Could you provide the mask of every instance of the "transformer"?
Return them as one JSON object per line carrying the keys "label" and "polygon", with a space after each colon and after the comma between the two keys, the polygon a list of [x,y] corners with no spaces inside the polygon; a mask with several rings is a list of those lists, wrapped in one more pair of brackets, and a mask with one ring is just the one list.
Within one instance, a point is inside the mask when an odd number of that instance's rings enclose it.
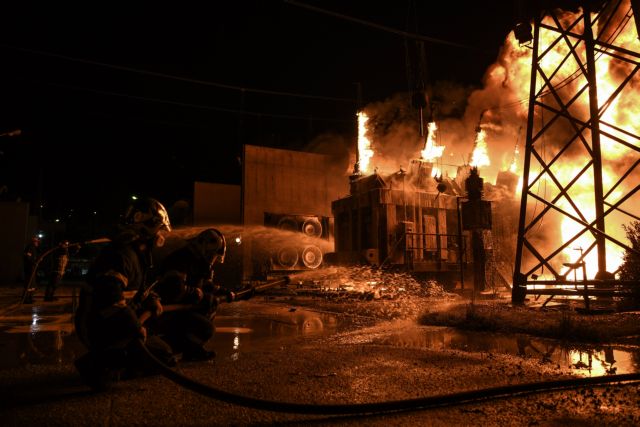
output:
{"label": "transformer", "polygon": [[332,211],[335,223],[334,235],[337,262],[346,263],[362,263],[383,267],[401,267],[417,273],[429,273],[445,282],[452,282],[458,278],[466,260],[471,258],[468,233],[463,233],[459,226],[458,194],[454,191],[457,185],[447,178],[435,178],[431,176],[432,164],[421,161],[414,161],[409,172],[403,170],[388,176],[375,173],[367,176],[351,177],[350,195],[332,202]]}

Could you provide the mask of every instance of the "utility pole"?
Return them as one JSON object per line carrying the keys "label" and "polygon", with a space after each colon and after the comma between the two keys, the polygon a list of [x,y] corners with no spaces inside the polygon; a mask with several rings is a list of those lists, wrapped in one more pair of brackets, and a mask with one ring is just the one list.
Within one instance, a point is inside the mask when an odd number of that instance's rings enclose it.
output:
{"label": "utility pole", "polygon": [[356,138],[356,160],[354,166],[353,176],[359,176],[361,172],[360,167],[360,156],[358,143],[359,129],[359,119],[358,115],[361,110],[363,101],[362,100],[362,87],[361,82],[356,82],[357,99],[356,114],[356,134],[355,132]]}

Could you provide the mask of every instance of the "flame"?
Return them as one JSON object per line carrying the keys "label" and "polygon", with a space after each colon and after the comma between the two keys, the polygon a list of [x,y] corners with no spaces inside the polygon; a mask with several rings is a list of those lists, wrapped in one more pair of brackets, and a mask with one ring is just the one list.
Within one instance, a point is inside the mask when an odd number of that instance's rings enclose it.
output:
{"label": "flame", "polygon": [[421,152],[422,159],[426,161],[432,162],[441,157],[446,146],[438,146],[435,140],[435,131],[437,130],[437,126],[435,122],[429,122],[427,128],[428,130],[424,148]]}
{"label": "flame", "polygon": [[368,118],[367,114],[362,111],[357,113],[358,125],[358,161],[357,168],[360,173],[367,173],[369,168],[370,160],[373,156],[374,152],[371,148],[371,143],[367,136],[367,126]]}
{"label": "flame", "polygon": [[517,143],[515,147],[513,159],[509,168],[509,171],[515,174],[518,170],[518,166],[517,163],[519,156],[519,148]]}
{"label": "flame", "polygon": [[[589,223],[593,222],[596,216],[595,211],[593,176],[591,173],[584,173],[569,191],[571,198],[578,207],[580,212]],[[595,239],[592,233],[587,231],[571,243],[563,252],[567,259],[572,263],[580,261],[582,256],[593,243]],[[608,270],[615,270],[622,263],[623,249],[616,245],[606,243],[606,262]],[[566,216],[562,221],[561,230],[562,241],[567,242],[584,229],[583,225]],[[598,251],[594,248],[581,259],[586,263],[587,278],[593,278],[598,271]],[[577,175],[582,166],[570,163],[554,174],[562,182],[567,182]],[[565,210],[575,217],[579,216],[575,209],[571,206],[567,199],[563,198],[558,202],[558,206]],[[603,186],[612,185],[615,180],[615,174],[606,168],[603,171]],[[581,269],[577,269],[576,275],[572,272],[567,276],[579,280],[584,279]],[[611,196],[615,199],[622,197],[624,192],[618,190],[613,192]],[[561,271],[562,275],[567,272],[566,268]],[[607,230],[608,234],[614,234],[611,230]]]}
{"label": "flame", "polygon": [[[487,115],[481,116],[483,129],[478,127],[470,160],[470,166],[485,167],[483,175],[487,176],[497,172],[498,168],[518,172],[521,153],[516,143],[513,159],[489,158],[486,130],[491,129],[492,141],[491,149],[497,151],[499,142],[510,136],[505,133],[500,140],[502,129],[516,129],[527,116],[531,73],[531,48],[520,46],[512,31],[507,38],[497,61],[487,71],[484,77],[484,89],[473,92],[466,117],[477,117],[477,111],[490,111]],[[602,47],[596,54],[597,81],[599,106],[602,112],[601,130],[626,141],[629,135],[640,135],[640,72],[632,79],[622,92],[617,93],[617,89],[635,63],[631,55],[619,52],[617,57],[605,54],[608,48]],[[582,34],[584,22],[580,19],[566,39],[558,40],[558,33],[542,27],[539,34],[539,52],[546,52],[539,66],[557,89],[555,94],[547,90],[541,94],[542,102],[558,109],[558,105],[548,101],[557,96],[567,103],[587,81],[576,58],[585,63],[584,44],[570,34]],[[582,214],[588,224],[595,220],[594,172],[592,167],[557,202],[558,207],[575,216]],[[639,157],[637,151],[601,133],[601,143],[604,193],[608,192],[620,175],[625,158],[629,164]],[[563,185],[567,185],[591,159],[586,150],[578,141],[573,143],[552,168],[552,173]],[[630,8],[628,0],[624,0],[613,20],[612,28],[621,30],[616,34],[615,44],[633,52],[640,52],[640,46],[631,14],[623,15]],[[564,261],[577,262],[581,257],[580,251],[573,248],[582,248],[587,266],[587,275],[591,277],[595,274],[597,251],[593,249],[585,253],[594,244],[594,234],[588,231],[567,246],[560,257]],[[550,133],[535,141],[543,162],[548,162],[557,152],[557,144],[573,129],[561,118]],[[358,115],[358,166],[361,173],[368,172],[373,154],[370,141],[366,136],[367,115],[362,111]],[[567,217],[558,216],[553,225],[553,232],[543,238],[567,242],[583,229],[582,225]],[[557,186],[548,176],[537,177],[536,170],[542,171],[542,166],[533,159],[529,171],[529,184],[538,178],[538,195],[548,202],[560,193]],[[438,129],[435,123],[428,123],[428,132],[421,154],[423,161],[432,162],[441,157],[445,147],[436,145],[435,133]],[[629,221],[629,217],[615,213],[606,216],[606,233],[622,242],[628,241],[621,225]],[[589,117],[589,104],[588,91],[584,91],[567,109],[570,114],[587,122]],[[621,263],[621,248],[607,242],[607,271],[614,271]],[[552,113],[536,106],[533,122],[538,129],[548,124]],[[606,203],[613,204],[628,193],[634,184],[624,183],[617,190],[606,196]],[[565,29],[572,24],[583,12],[559,12],[556,17]],[[450,120],[439,123],[447,131],[460,125]],[[547,26],[555,28],[556,24],[550,16],[543,20]],[[518,195],[526,184],[521,175],[517,189]],[[536,94],[544,84],[542,77],[538,75]],[[419,141],[406,137],[405,133],[397,132],[402,137],[401,141]],[[574,46],[575,52],[569,55],[567,40]],[[384,164],[384,159],[377,153],[377,166]],[[432,175],[438,175],[443,172],[434,165]],[[583,133],[588,144],[591,137],[587,131]],[[637,170],[626,181],[638,176]],[[531,232],[537,232],[543,227],[535,227]],[[637,208],[631,208],[632,213],[637,214]],[[617,94],[614,99],[608,100],[612,94]],[[623,61],[625,54],[631,60]],[[469,139],[461,132],[459,137]],[[578,207],[572,206],[567,197]],[[490,167],[493,159],[496,166]]]}
{"label": "flame", "polygon": [[484,166],[489,166],[491,163],[487,152],[486,133],[482,128],[477,133],[473,151],[471,159],[470,166],[478,168]]}
{"label": "flame", "polygon": [[[611,124],[617,128],[601,123],[601,130],[628,141],[628,134],[640,135],[640,92],[637,88],[639,80],[637,74],[628,85],[613,98],[609,100],[629,74],[633,64],[625,61],[622,54],[615,56],[595,51],[598,105],[602,112],[601,121]],[[575,57],[586,63],[585,44],[570,36],[568,38],[575,47],[575,55],[570,55],[567,40],[558,41],[559,34],[541,26],[539,36],[539,52],[551,51],[542,58],[539,67],[551,79],[557,94],[566,102],[574,96],[580,88],[588,83]],[[500,63],[488,77],[496,83],[500,78],[511,81],[510,88],[519,99],[527,99],[531,68],[531,49],[521,47],[511,32],[503,50]],[[601,133],[602,172],[605,201],[612,205],[627,193],[631,184],[624,182],[610,194],[605,195],[617,181],[621,173],[616,167],[625,163],[624,158],[638,159],[638,152]],[[594,187],[594,166],[589,166],[585,173],[557,201],[555,205],[576,218],[581,214],[587,223],[592,223],[596,216],[596,199]],[[640,51],[636,29],[628,1],[624,1],[617,9],[609,28],[614,29],[611,40],[608,33],[601,35],[602,28],[594,28],[594,35],[599,35],[608,43],[636,52]],[[587,278],[593,278],[598,271],[598,257],[594,234],[587,230],[571,243],[561,252],[565,260],[572,263],[585,261]],[[573,143],[567,153],[552,166],[552,173],[563,186],[568,185],[592,159],[579,143]],[[622,242],[628,241],[621,226],[631,219],[627,216],[615,212],[605,216],[605,229],[607,234]],[[563,215],[558,223],[562,244],[567,243],[585,229],[582,224]],[[615,271],[622,262],[624,249],[606,240],[606,271]],[[568,109],[572,115],[586,121],[589,119],[589,98],[586,90]],[[540,178],[539,195],[551,201],[560,191],[545,172]],[[564,28],[575,22],[583,12],[559,12],[558,18]],[[542,108],[536,108],[536,120],[542,127],[549,119],[543,116]],[[567,279],[583,279],[582,269],[577,269],[575,276],[573,271],[568,272]],[[547,161],[555,154],[551,148],[542,148],[542,157]],[[581,19],[571,32],[579,34],[583,33],[584,23]],[[543,101],[548,105],[552,95],[548,91],[542,93]],[[551,17],[545,17],[543,21],[550,27],[557,27]],[[535,90],[540,90],[544,82],[539,72]],[[533,165],[529,175],[530,181],[537,178]],[[549,146],[553,145],[553,133],[549,133]],[[517,167],[514,159],[510,171],[515,171]],[[586,140],[591,141],[591,134],[584,132]],[[524,116],[526,104],[521,105]],[[617,129],[625,129],[627,135]],[[567,273],[566,267],[560,274]]]}

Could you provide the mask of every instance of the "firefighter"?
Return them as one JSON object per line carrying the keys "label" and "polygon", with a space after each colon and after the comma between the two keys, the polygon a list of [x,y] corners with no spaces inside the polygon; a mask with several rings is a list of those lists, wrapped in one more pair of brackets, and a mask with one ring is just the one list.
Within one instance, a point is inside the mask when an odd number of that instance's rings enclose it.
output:
{"label": "firefighter", "polygon": [[23,256],[24,278],[27,284],[30,280],[32,275],[34,275],[34,280],[38,281],[34,270],[38,259],[40,248],[40,239],[37,237],[33,237],[29,243],[26,246],[23,252]]}
{"label": "firefighter", "polygon": [[56,300],[54,295],[58,285],[65,273],[69,258],[69,242],[65,240],[59,244],[58,248],[53,253],[54,257],[54,261],[52,269],[49,275],[49,279],[46,286],[44,300],[47,301],[52,301]]}
{"label": "firefighter", "polygon": [[216,263],[223,263],[226,252],[226,242],[223,234],[218,229],[206,229],[188,241],[187,245],[168,255],[160,265],[158,283],[154,290],[160,295],[164,305],[175,304],[182,304],[186,309],[167,312],[153,323],[157,330],[172,347],[175,353],[182,353],[182,361],[196,361],[209,360],[215,357],[215,352],[206,350],[205,345],[213,336],[215,328],[213,323],[218,303],[218,298],[223,298],[228,302],[233,301],[235,295],[213,281],[214,272],[213,268]]}
{"label": "firefighter", "polygon": [[[171,231],[169,217],[163,205],[155,199],[145,198],[136,200],[127,210],[115,235],[94,261],[87,276],[87,287],[81,291],[79,306],[74,321],[79,338],[88,349],[88,353],[76,360],[75,365],[86,384],[97,390],[107,389],[124,371],[130,374],[139,372],[142,366],[142,353],[138,341],[143,339],[151,352],[167,364],[174,364],[170,347],[158,337],[148,336],[144,325],[145,319],[162,314],[162,306],[157,296],[148,290],[147,276],[151,265],[151,254],[154,246],[161,246],[164,242],[164,235]],[[125,291],[137,291],[131,301],[125,301]]]}

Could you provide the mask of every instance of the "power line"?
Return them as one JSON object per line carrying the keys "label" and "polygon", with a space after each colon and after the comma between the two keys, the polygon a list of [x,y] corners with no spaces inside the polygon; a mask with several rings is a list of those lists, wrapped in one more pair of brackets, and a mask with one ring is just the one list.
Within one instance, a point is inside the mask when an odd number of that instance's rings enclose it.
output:
{"label": "power line", "polygon": [[349,120],[311,116],[302,116],[279,114],[250,111],[205,105],[168,100],[159,98],[147,97],[116,92],[102,90],[62,84],[46,83],[51,86],[71,89],[79,91],[84,91],[104,95],[133,99],[142,101],[173,105],[184,107],[209,110],[237,114],[259,117],[269,117],[282,119],[303,120],[309,120],[331,122],[342,122],[346,123],[354,121]]}
{"label": "power line", "polygon": [[408,38],[465,49],[489,54],[493,55],[495,52],[486,51],[473,46],[466,45],[441,39],[408,32],[367,21],[313,6],[292,0],[284,0],[284,3],[286,3],[320,13],[367,26]]}
{"label": "power line", "polygon": [[195,79],[163,73],[107,63],[79,58],[55,53],[38,50],[0,44],[1,48],[9,49],[19,51],[26,53],[62,59],[69,61],[87,64],[140,74],[208,86],[230,90],[234,90],[246,93],[254,93],[266,95],[293,97],[338,102],[355,103],[356,99],[334,97],[279,91],[251,88],[203,80]]}

